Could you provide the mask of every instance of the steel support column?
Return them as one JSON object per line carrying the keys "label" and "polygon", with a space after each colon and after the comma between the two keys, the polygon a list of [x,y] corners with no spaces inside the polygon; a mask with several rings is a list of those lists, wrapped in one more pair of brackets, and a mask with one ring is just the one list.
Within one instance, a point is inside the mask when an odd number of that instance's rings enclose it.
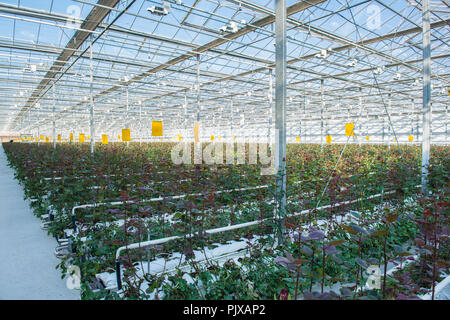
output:
{"label": "steel support column", "polygon": [[53,98],[52,116],[52,125],[53,131],[52,129],[53,141],[53,148],[56,149],[56,129],[55,112],[56,103],[55,98],[55,87],[54,84],[52,88]]}
{"label": "steel support column", "polygon": [[423,120],[422,143],[422,174],[421,178],[422,186],[422,191],[426,192],[428,188],[428,170],[430,154],[430,134],[431,112],[431,43],[430,39],[431,35],[430,28],[430,17],[429,0],[425,0],[422,2],[423,10],[423,64],[424,62],[423,71],[423,77],[424,81],[423,86]]}
{"label": "steel support column", "polygon": [[280,223],[279,228],[279,244],[283,243],[284,237],[284,220],[286,200],[286,96],[287,92],[286,87],[286,59],[287,55],[286,50],[286,0],[275,0],[275,38],[276,42],[275,57],[275,74],[276,78],[275,91],[275,133],[276,137],[275,142],[275,162],[277,185],[276,195],[277,211],[277,217]]}
{"label": "steel support column", "polygon": [[90,146],[91,154],[95,153],[94,152],[94,146],[95,142],[94,137],[95,133],[94,122],[94,107],[93,86],[93,50],[92,43],[91,41],[90,48]]}

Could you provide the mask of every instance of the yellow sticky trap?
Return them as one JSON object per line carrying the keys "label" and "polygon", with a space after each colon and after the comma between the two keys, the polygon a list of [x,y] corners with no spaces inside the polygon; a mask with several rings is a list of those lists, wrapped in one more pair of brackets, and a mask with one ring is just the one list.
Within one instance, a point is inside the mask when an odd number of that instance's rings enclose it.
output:
{"label": "yellow sticky trap", "polygon": [[296,138],[296,142],[300,142],[300,137],[297,136]]}
{"label": "yellow sticky trap", "polygon": [[199,128],[200,124],[201,123],[197,122],[194,128],[194,134],[195,142],[199,142]]}
{"label": "yellow sticky trap", "polygon": [[211,139],[211,141],[214,141],[215,138],[212,134]]}
{"label": "yellow sticky trap", "polygon": [[237,137],[233,136],[233,140],[236,140],[236,138]]}
{"label": "yellow sticky trap", "polygon": [[102,143],[103,145],[107,145],[108,143],[108,135],[103,134],[102,137]]}
{"label": "yellow sticky trap", "polygon": [[121,135],[118,135],[118,139],[120,142],[121,139]]}
{"label": "yellow sticky trap", "polygon": [[62,138],[61,139],[61,134],[58,134],[57,138],[58,142],[61,142]]}
{"label": "yellow sticky trap", "polygon": [[370,137],[368,136],[366,136],[366,140],[369,141],[370,139]]}
{"label": "yellow sticky trap", "polygon": [[42,140],[46,139],[45,138],[44,135],[40,135],[39,139]]}
{"label": "yellow sticky trap", "polygon": [[127,142],[131,141],[131,136],[130,129],[122,129],[122,141]]}
{"label": "yellow sticky trap", "polygon": [[180,142],[182,139],[182,135],[181,134],[177,134],[177,138]]}
{"label": "yellow sticky trap", "polygon": [[79,142],[85,142],[85,135],[83,134],[79,134]]}
{"label": "yellow sticky trap", "polygon": [[87,139],[90,140],[90,136],[88,134]]}
{"label": "yellow sticky trap", "polygon": [[45,137],[45,142],[47,142],[48,143],[50,139],[48,138],[50,137]]}
{"label": "yellow sticky trap", "polygon": [[70,138],[68,139],[72,142],[74,140],[73,137],[73,133],[70,133]]}
{"label": "yellow sticky trap", "polygon": [[414,139],[412,135],[409,136],[409,141],[412,142],[413,142]]}
{"label": "yellow sticky trap", "polygon": [[331,135],[327,135],[326,140],[327,144],[331,144],[332,140],[332,136]]}
{"label": "yellow sticky trap", "polygon": [[163,135],[163,122],[161,121],[154,121],[153,119],[152,124],[152,136],[157,137],[162,137]]}
{"label": "yellow sticky trap", "polygon": [[353,136],[354,134],[354,123],[346,123],[345,126],[345,130],[346,136]]}

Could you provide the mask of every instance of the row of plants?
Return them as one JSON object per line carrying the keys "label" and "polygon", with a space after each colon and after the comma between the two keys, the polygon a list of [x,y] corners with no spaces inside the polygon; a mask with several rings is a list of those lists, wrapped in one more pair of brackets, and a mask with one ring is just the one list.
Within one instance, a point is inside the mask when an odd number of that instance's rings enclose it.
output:
{"label": "row of plants", "polygon": [[[261,165],[173,165],[169,156],[174,143],[132,144],[128,147],[118,144],[97,147],[94,156],[85,145],[61,144],[54,150],[50,144],[3,144],[10,162],[37,216],[42,216],[50,204],[56,215],[48,231],[58,239],[71,237],[75,250],[63,257],[60,267],[64,275],[68,265],[78,264],[82,272],[82,296],[86,299],[109,298],[223,299],[324,298],[413,298],[424,289],[409,286],[416,275],[412,270],[417,263],[409,264],[391,277],[384,276],[382,290],[361,290],[366,279],[365,268],[373,262],[387,270],[387,265],[412,258],[411,249],[420,249],[421,276],[432,273],[430,283],[434,284],[448,267],[443,250],[447,244],[448,218],[446,209],[448,181],[448,147],[433,147],[430,170],[430,196],[421,199],[417,186],[420,182],[420,149],[413,146],[327,146],[322,150],[318,145],[287,145],[287,203],[285,212],[281,212],[284,242],[276,237],[281,221],[274,219],[275,197],[274,176],[260,176]],[[96,275],[113,270],[115,265],[115,252],[121,246],[175,235],[181,239],[147,249],[127,251],[120,260],[124,270],[124,288],[118,292],[104,290]],[[248,246],[247,254],[219,263],[210,258],[200,264],[193,253],[231,242],[246,241]],[[179,251],[189,266],[174,273],[142,274],[136,263],[160,257],[166,258]],[[425,239],[417,237],[426,221],[420,217],[422,207],[432,202],[436,205],[429,211],[439,216],[434,223],[439,226],[439,242],[431,234]],[[72,228],[71,209],[78,204],[123,201],[121,205],[104,205],[78,210],[76,216],[78,228],[75,233],[68,234],[67,230]],[[258,220],[258,225],[212,236],[205,234],[204,230]],[[327,287],[344,283],[339,292],[327,291]],[[357,224],[344,223],[350,212]],[[411,277],[399,276],[410,271]],[[328,205],[323,211],[316,208]],[[305,214],[297,214],[309,208]]]}

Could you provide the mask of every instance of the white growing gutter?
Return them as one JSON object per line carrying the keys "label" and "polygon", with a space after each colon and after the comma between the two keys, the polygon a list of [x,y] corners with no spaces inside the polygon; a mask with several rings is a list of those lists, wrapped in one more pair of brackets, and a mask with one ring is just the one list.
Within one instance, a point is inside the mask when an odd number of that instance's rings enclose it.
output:
{"label": "white growing gutter", "polygon": [[[75,210],[80,209],[90,208],[94,208],[100,206],[108,205],[113,206],[131,203],[135,203],[135,201],[125,201],[107,202],[88,204],[79,205],[72,208],[72,220],[74,232],[76,232],[76,219]],[[170,200],[175,199],[179,199],[184,198],[187,196],[196,196],[208,194],[214,194],[229,193],[235,191],[242,191],[255,190],[259,189],[268,188],[269,185],[262,185],[260,186],[234,189],[217,191],[210,193],[185,194],[174,196],[169,196],[165,198],[170,198]],[[159,196],[158,198],[154,198],[143,200],[138,201],[140,202],[153,202],[162,201],[164,198]],[[303,182],[303,180],[293,182],[293,184],[299,184]],[[367,175],[372,175],[376,173],[371,172]],[[356,175],[351,175],[348,177],[352,177]]]}
{"label": "white growing gutter", "polygon": [[[116,276],[117,280],[118,290],[121,290],[122,287],[120,271],[120,260],[119,260],[121,252],[125,250],[131,250],[143,248],[155,245],[160,244],[166,243],[170,241],[185,238],[191,238],[195,234],[187,234],[182,236],[175,236],[141,242],[135,243],[118,248],[116,252]],[[272,219],[273,218],[264,218],[266,219],[257,220],[240,224],[229,226],[211,229],[204,231],[206,234],[210,235],[223,232],[250,227]],[[312,209],[308,209],[292,214],[286,216],[291,217],[307,214],[315,210],[324,210],[332,207],[341,206],[348,204],[352,204],[357,202],[361,200],[360,198],[357,199],[344,201],[333,205],[330,204]],[[389,192],[384,192],[364,198],[364,200],[367,200],[395,193],[397,191],[387,191]]]}
{"label": "white growing gutter", "polygon": [[[173,200],[171,199],[180,199],[184,198],[188,196],[198,196],[212,194],[230,193],[234,191],[244,191],[253,190],[264,189],[269,187],[269,185],[263,185],[259,186],[234,189],[224,190],[217,191],[209,193],[205,193],[185,194],[173,196],[161,197],[154,198],[141,200],[138,202],[155,202],[162,201],[165,199]],[[93,208],[106,205],[115,206],[119,205],[137,203],[133,200],[129,200],[127,201],[105,202],[100,203],[86,204],[80,205],[73,207],[71,213],[74,232],[76,232],[76,218],[75,211],[78,209]]]}

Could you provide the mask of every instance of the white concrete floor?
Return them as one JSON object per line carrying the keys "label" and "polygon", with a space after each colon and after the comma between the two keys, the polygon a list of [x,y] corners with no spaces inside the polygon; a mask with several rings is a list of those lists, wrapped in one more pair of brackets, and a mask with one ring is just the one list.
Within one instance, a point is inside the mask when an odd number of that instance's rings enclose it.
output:
{"label": "white concrete floor", "polygon": [[40,220],[34,216],[28,202],[24,200],[23,189],[15,179],[13,169],[7,166],[7,160],[3,148],[0,146],[0,300],[10,299],[33,300],[39,299],[46,300],[71,300],[80,299],[80,294],[78,290],[69,290],[66,286],[66,279],[61,279],[61,271],[54,268],[60,261],[54,256],[53,252],[57,244],[55,239],[47,235],[46,231],[40,229]]}

